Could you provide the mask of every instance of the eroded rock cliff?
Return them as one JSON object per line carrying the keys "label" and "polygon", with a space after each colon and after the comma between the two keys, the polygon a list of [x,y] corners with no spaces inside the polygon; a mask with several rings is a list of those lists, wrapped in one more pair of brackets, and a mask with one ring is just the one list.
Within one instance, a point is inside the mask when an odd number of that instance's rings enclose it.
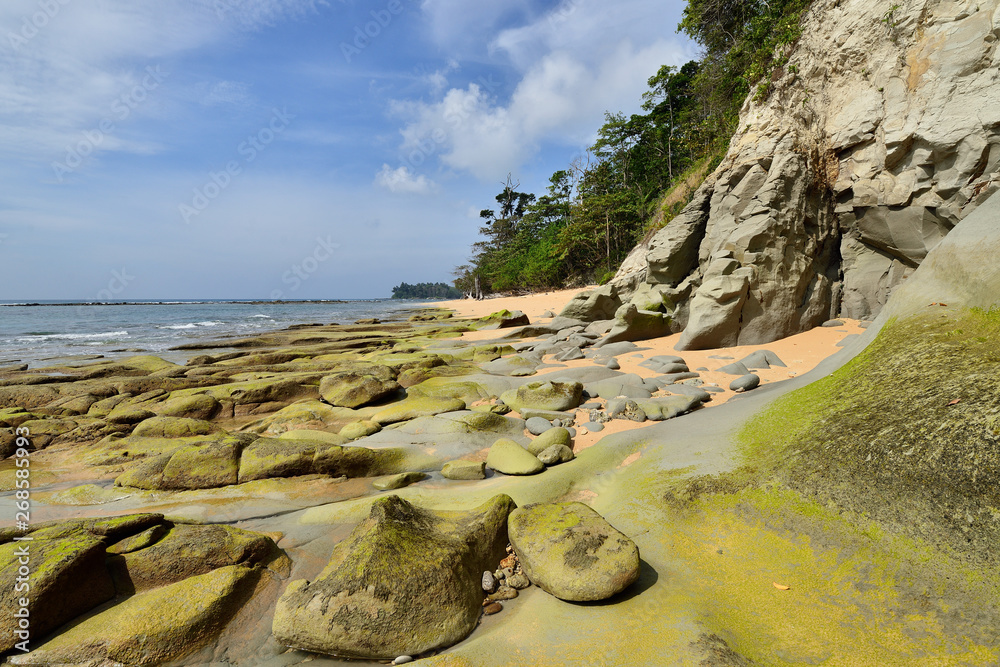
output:
{"label": "eroded rock cliff", "polygon": [[897,5],[888,0],[816,0],[805,16],[801,39],[791,48],[787,64],[773,75],[770,95],[762,103],[748,98],[726,158],[696,193],[684,211],[627,260],[614,280],[619,292],[636,293],[645,304],[651,290],[660,294],[677,330],[684,328],[681,349],[767,342],[811,328],[836,315],[866,319],[878,314],[890,294],[959,221],[1000,187],[1000,58],[996,50],[1000,27],[1000,0],[915,0]]}

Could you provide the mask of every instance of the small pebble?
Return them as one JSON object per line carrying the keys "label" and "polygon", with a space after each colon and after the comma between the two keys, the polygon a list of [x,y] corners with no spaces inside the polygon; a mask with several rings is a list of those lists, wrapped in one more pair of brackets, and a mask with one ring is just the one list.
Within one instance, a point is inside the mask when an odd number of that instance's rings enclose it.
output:
{"label": "small pebble", "polygon": [[413,661],[413,657],[406,655],[402,655],[393,660],[392,665],[400,665],[409,663]]}
{"label": "small pebble", "polygon": [[522,573],[517,573],[510,577],[507,583],[512,589],[521,590],[527,588],[531,585],[526,575]]}
{"label": "small pebble", "polygon": [[614,359],[612,359],[607,362],[606,366],[607,368],[612,370],[616,370],[620,369],[620,364]]}
{"label": "small pebble", "polygon": [[518,590],[506,585],[501,587],[487,598],[490,602],[513,599],[519,596]]}
{"label": "small pebble", "polygon": [[588,422],[583,425],[583,428],[587,429],[588,432],[599,432],[604,430],[604,425],[599,423],[593,422]]}
{"label": "small pebble", "polygon": [[484,607],[484,613],[487,615],[492,615],[498,613],[503,610],[503,605],[498,602],[492,602]]}
{"label": "small pebble", "polygon": [[577,431],[575,428],[571,427],[567,427],[567,431],[569,432],[571,438],[573,438],[577,437]]}
{"label": "small pebble", "polygon": [[500,568],[493,573],[496,580],[499,581],[504,579],[506,575],[505,574]]}
{"label": "small pebble", "polygon": [[492,572],[488,571],[485,571],[482,576],[482,587],[485,593],[492,593],[496,591],[497,587],[497,581]]}

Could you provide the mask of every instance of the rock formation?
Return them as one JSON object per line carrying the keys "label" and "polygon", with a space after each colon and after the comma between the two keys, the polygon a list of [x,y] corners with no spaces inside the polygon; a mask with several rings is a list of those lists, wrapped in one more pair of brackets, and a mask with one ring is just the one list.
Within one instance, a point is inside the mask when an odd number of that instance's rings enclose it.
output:
{"label": "rock formation", "polygon": [[[801,39],[787,52],[787,64],[774,74],[769,95],[760,103],[749,97],[724,161],[695,194],[689,205],[647,244],[636,249],[613,280],[619,294],[631,292],[637,309],[649,308],[651,292],[661,298],[663,310],[684,333],[680,349],[767,342],[811,328],[832,317],[871,318],[882,309],[891,291],[921,263],[929,251],[961,220],[1000,187],[1000,61],[996,49],[1000,28],[1000,1],[971,3],[919,0],[899,5],[887,0],[816,0],[805,16]],[[600,312],[579,319],[607,319],[604,307]]]}

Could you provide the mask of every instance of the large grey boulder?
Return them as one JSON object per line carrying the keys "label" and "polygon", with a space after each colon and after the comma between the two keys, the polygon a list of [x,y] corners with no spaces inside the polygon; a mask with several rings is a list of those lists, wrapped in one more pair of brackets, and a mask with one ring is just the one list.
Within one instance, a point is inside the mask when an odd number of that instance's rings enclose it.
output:
{"label": "large grey boulder", "polygon": [[613,327],[594,347],[598,348],[611,343],[630,341],[645,340],[670,335],[672,321],[670,316],[658,311],[640,310],[634,305],[630,303],[622,307],[616,315]]}
{"label": "large grey boulder", "polygon": [[493,569],[506,554],[508,515],[516,506],[509,496],[498,495],[480,507],[469,512],[437,512],[420,508],[394,495],[373,502],[369,516],[357,526],[348,538],[334,547],[329,564],[314,580],[293,580],[276,604],[272,629],[276,639],[286,646],[346,658],[368,660],[392,660],[401,655],[414,655],[450,646],[464,639],[478,623],[482,607],[481,573]]}
{"label": "large grey boulder", "polygon": [[594,290],[582,292],[573,297],[560,313],[558,318],[566,318],[588,322],[611,319],[621,304],[621,300],[614,285],[609,284]]}
{"label": "large grey boulder", "polygon": [[634,542],[612,526],[592,508],[579,502],[535,504],[513,510],[508,523],[510,540],[525,573],[531,582],[557,598],[572,601],[594,601],[606,599],[624,590],[638,579],[640,566],[639,551]]}

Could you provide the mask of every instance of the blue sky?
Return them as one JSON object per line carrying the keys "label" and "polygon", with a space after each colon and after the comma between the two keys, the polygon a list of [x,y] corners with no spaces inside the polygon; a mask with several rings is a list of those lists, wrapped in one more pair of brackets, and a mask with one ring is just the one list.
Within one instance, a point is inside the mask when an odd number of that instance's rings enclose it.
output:
{"label": "blue sky", "polygon": [[542,192],[552,171],[563,168],[591,143],[606,111],[638,111],[646,81],[662,64],[681,64],[697,55],[694,45],[675,33],[683,1],[511,0],[496,3],[463,0],[3,0],[0,14],[0,300],[226,298],[367,298],[387,296],[398,282],[449,281],[452,268],[464,261],[479,228],[478,211],[491,205],[508,171],[529,191]]}

